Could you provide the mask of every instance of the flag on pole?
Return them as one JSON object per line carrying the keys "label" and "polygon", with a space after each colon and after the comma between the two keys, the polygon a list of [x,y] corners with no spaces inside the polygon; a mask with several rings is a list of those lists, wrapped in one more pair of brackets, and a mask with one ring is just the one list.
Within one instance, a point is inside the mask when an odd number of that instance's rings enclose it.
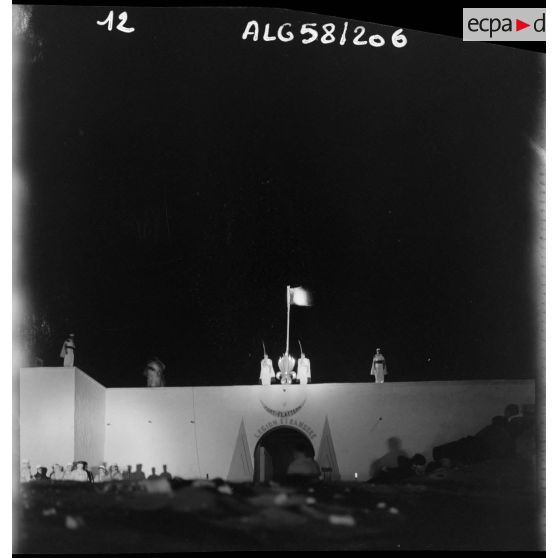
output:
{"label": "flag on pole", "polygon": [[294,288],[289,288],[289,304],[293,305],[302,306],[312,306],[312,300],[311,293],[305,289],[301,287],[296,287]]}

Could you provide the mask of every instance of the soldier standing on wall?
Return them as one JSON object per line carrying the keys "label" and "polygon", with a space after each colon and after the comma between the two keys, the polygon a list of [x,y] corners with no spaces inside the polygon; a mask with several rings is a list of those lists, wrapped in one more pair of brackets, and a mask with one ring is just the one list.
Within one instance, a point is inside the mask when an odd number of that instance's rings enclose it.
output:
{"label": "soldier standing on wall", "polygon": [[73,333],[71,333],[66,340],[65,340],[61,350],[60,356],[63,360],[63,366],[71,367],[74,366],[74,354],[76,347]]}
{"label": "soldier standing on wall", "polygon": [[271,383],[275,383],[275,373],[273,367],[273,363],[269,357],[268,357],[264,342],[262,341],[262,345],[264,354],[260,364],[261,364],[259,382],[262,385],[270,385]]}
{"label": "soldier standing on wall", "polygon": [[164,375],[164,371],[166,367],[157,357],[152,358],[154,359],[149,360],[142,374],[147,377],[147,387],[164,387],[166,383]]}
{"label": "soldier standing on wall", "polygon": [[311,382],[311,372],[310,361],[305,355],[302,349],[301,343],[299,339],[299,344],[301,352],[301,356],[298,360],[297,368],[297,372],[298,382],[301,384],[307,384]]}
{"label": "soldier standing on wall", "polygon": [[275,378],[275,374],[273,368],[273,364],[271,360],[266,353],[261,361],[260,377],[259,381],[261,385],[270,385]]}
{"label": "soldier standing on wall", "polygon": [[384,376],[387,375],[387,367],[386,362],[384,357],[381,353],[379,348],[377,348],[373,359],[371,373],[375,378],[375,383],[384,383]]}

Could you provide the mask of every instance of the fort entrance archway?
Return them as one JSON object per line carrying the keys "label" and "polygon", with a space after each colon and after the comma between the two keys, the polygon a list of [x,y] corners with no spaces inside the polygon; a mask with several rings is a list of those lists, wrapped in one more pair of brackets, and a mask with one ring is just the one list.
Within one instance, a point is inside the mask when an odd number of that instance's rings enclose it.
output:
{"label": "fort entrance archway", "polygon": [[314,458],[315,454],[314,447],[306,435],[299,430],[291,427],[281,426],[269,431],[261,437],[256,446],[254,456],[254,478],[255,482],[266,482],[272,480],[278,482],[282,482],[285,480],[288,467],[293,459],[293,453],[296,446],[305,446],[307,450],[308,455]]}

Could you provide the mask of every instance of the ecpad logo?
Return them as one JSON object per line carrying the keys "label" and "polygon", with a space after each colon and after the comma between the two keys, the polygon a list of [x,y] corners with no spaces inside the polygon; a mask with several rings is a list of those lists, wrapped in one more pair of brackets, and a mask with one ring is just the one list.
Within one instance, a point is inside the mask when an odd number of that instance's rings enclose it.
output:
{"label": "ecpad logo", "polygon": [[546,20],[545,8],[463,8],[463,40],[468,41],[537,41],[546,40],[545,30]]}
{"label": "ecpad logo", "polygon": [[[480,31],[485,32],[489,32],[491,39],[493,34],[499,31],[505,32],[520,31],[532,25],[517,18],[516,17],[514,26],[511,18],[498,19],[500,18],[484,18],[479,20],[476,18],[471,18],[468,22],[468,27],[471,32],[476,32]],[[541,17],[536,20],[533,25],[535,32],[545,32],[545,13],[543,13]]]}

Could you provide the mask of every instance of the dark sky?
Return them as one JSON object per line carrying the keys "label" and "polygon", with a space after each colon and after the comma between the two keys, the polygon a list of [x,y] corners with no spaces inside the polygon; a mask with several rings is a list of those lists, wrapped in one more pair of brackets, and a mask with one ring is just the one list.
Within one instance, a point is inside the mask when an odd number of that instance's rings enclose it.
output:
{"label": "dark sky", "polygon": [[110,8],[35,6],[32,12],[19,75],[19,155],[24,174],[20,227],[23,254],[17,280],[24,286],[30,310],[47,317],[52,333],[37,349],[47,365],[60,365],[58,353],[67,332],[77,334],[76,365],[106,386],[144,386],[142,368],[152,354],[166,362],[168,385],[252,384],[258,381],[262,338],[275,362],[284,349],[286,329],[285,285],[308,287],[315,293],[315,307],[291,310],[291,346],[300,338],[312,362],[314,382],[368,381],[374,348],[381,347],[388,363],[390,381],[508,378],[535,378],[537,315],[535,308],[533,147],[544,90],[544,56],[531,52],[406,30],[408,46],[396,50],[388,40],[395,28],[365,23],[366,29],[388,39],[385,47],[301,44],[299,34],[292,43],[242,41],[241,36],[247,22],[292,23],[295,30],[304,22],[341,23],[346,20],[287,11],[248,9],[128,8],[130,35],[96,25]]}

